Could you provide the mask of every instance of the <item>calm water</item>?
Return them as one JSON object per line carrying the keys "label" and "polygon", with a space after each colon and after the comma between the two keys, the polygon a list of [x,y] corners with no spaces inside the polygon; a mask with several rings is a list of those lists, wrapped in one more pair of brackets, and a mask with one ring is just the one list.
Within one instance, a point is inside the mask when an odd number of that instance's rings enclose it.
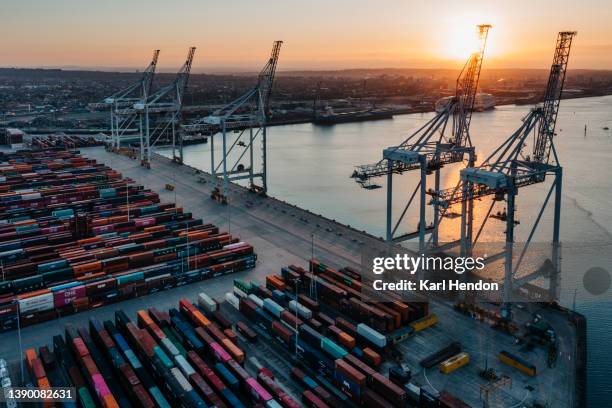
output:
{"label": "calm water", "polygon": [[[612,360],[607,350],[612,338],[607,328],[612,326],[612,291],[596,297],[583,290],[582,279],[585,271],[596,265],[612,271],[612,130],[604,130],[604,126],[612,129],[612,96],[562,101],[557,128],[556,148],[564,169],[561,234],[563,245],[562,303],[571,307],[576,298],[576,309],[588,317],[589,355],[589,406],[601,406],[612,391],[612,386],[607,375],[612,367]],[[363,190],[349,177],[355,165],[375,162],[380,159],[384,147],[396,145],[433,116],[429,114],[399,115],[391,120],[321,127],[309,124],[274,127],[268,129],[268,182],[270,195],[380,236],[384,235],[386,189]],[[500,106],[493,111],[474,114],[471,129],[472,139],[477,148],[478,159],[483,160],[489,152],[517,128],[530,106]],[[519,226],[516,230],[519,239],[525,239],[549,188],[549,182],[521,190],[517,199]],[[394,213],[399,214],[417,182],[416,173],[394,178]],[[210,148],[207,144],[185,147],[185,163],[210,171]],[[550,242],[552,213],[549,208],[543,215],[540,229],[535,236],[535,241]],[[489,221],[481,240],[498,242],[503,239],[503,226]],[[442,186],[453,187],[457,180],[458,166],[448,166],[442,173]],[[457,238],[456,220],[445,219],[442,238]],[[403,232],[416,230],[417,221],[415,205],[401,227]],[[476,216],[482,218],[488,199],[476,206]],[[376,182],[384,186],[385,179]]]}

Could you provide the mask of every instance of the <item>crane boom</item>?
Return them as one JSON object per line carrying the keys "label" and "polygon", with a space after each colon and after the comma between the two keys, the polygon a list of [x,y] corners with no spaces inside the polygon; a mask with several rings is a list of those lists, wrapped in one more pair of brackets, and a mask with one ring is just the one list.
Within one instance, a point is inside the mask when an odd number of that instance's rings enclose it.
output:
{"label": "crane boom", "polygon": [[139,81],[133,83],[127,87],[116,92],[102,101],[97,103],[92,103],[88,105],[91,109],[96,109],[112,107],[115,109],[120,108],[124,108],[133,105],[136,101],[146,99],[148,96],[152,87],[157,63],[160,50],[154,50],[152,59],[149,65],[145,68]]}
{"label": "crane boom", "polygon": [[[385,149],[383,153],[383,159],[376,163],[357,166],[351,177],[364,188],[373,188],[369,183],[370,179],[386,175],[390,173],[397,174],[420,168],[419,156],[423,156],[428,170],[434,170],[447,164],[460,162],[464,159],[464,155],[472,150],[469,129],[489,29],[491,25],[483,24],[477,26],[480,44],[479,49],[470,56],[459,75],[456,84],[456,93],[433,118],[398,145]],[[452,135],[446,137],[447,124],[452,116]]]}
{"label": "crane boom", "polygon": [[[169,94],[173,94],[173,103],[181,106],[184,92],[187,85],[195,52],[196,48],[190,46],[186,60],[179,70],[173,82],[149,96],[141,106],[145,104],[151,105],[156,103]],[[140,107],[134,106],[138,109],[142,109]]]}
{"label": "crane boom", "polygon": [[142,94],[143,100],[147,98],[151,90],[153,85],[153,81],[156,69],[156,67],[160,50],[159,49],[154,51],[153,56],[151,62],[148,66],[143,73],[142,84]]}
{"label": "crane boom", "polygon": [[461,146],[465,145],[469,138],[469,129],[477,90],[488,33],[491,25],[478,25],[479,34],[480,48],[471,55],[464,68],[457,79],[456,90],[457,107],[454,112],[455,125],[454,134],[454,143]]}
{"label": "crane boom", "polygon": [[533,151],[533,159],[537,162],[548,162],[551,147],[554,134],[558,111],[563,89],[573,36],[577,35],[575,31],[565,31],[558,34],[557,43],[553,60],[543,101],[542,110],[542,117]]}
{"label": "crane boom", "polygon": [[194,122],[182,126],[183,130],[187,132],[198,132],[214,133],[220,131],[220,125],[223,120],[226,129],[243,129],[249,127],[258,125],[261,120],[260,114],[237,114],[237,111],[248,103],[261,108],[267,118],[269,114],[269,104],[278,60],[281,46],[284,41],[274,41],[271,56],[258,76],[257,84],[237,99],[218,109],[208,116],[200,118]]}
{"label": "crane boom", "polygon": [[[570,52],[572,39],[577,33],[572,31],[558,33],[554,56],[550,71],[542,104],[533,108],[524,119],[520,127],[512,134],[486,158],[480,166],[462,170],[460,184],[453,188],[429,193],[433,197],[432,202],[436,203],[445,208],[449,205],[465,201],[471,198],[477,198],[499,193],[509,187],[510,182],[516,188],[543,182],[547,173],[559,163],[550,163],[550,153],[553,149],[553,138]],[[522,154],[529,136],[535,133],[532,158],[522,158]],[[462,188],[465,182],[474,183],[474,189],[469,192],[470,198],[464,196],[467,192]]]}
{"label": "crane boom", "polygon": [[281,41],[274,41],[271,55],[269,60],[260,73],[258,77],[258,84],[262,101],[262,106],[267,116],[269,113],[269,103],[273,85],[280,49],[283,42]]}

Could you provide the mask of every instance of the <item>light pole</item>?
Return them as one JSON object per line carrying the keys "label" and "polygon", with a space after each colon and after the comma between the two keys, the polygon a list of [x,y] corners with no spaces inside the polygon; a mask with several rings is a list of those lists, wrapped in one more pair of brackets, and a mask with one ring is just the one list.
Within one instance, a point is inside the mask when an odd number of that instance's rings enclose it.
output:
{"label": "light pole", "polygon": [[294,282],[295,292],[295,315],[296,319],[295,324],[295,354],[297,358],[298,350],[298,343],[299,331],[297,326],[298,318],[298,304],[299,306],[298,297],[298,287],[300,280],[295,278]]}
{"label": "light pole", "polygon": [[129,200],[129,182],[126,181],[126,197],[127,215],[127,220],[128,222],[130,221],[130,217]]}
{"label": "light pole", "polygon": [[21,385],[23,386],[25,381],[24,378],[23,354],[22,343],[21,329],[20,322],[20,308],[18,300],[16,300],[17,314],[17,325],[18,337],[20,362],[21,380]]}
{"label": "light pole", "polygon": [[314,260],[314,233],[311,233],[311,260]]}

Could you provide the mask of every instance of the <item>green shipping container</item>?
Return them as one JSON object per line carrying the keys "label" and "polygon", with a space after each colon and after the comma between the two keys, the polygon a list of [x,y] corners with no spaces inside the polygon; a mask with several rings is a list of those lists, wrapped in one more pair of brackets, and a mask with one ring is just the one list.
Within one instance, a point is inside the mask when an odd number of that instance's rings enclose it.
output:
{"label": "green shipping container", "polygon": [[107,188],[105,189],[101,189],[99,190],[100,198],[106,198],[115,197],[116,195],[116,190],[113,188]]}
{"label": "green shipping container", "polygon": [[169,369],[175,366],[166,354],[159,346],[155,346],[153,350],[155,354],[168,369]]}
{"label": "green shipping container", "polygon": [[171,408],[170,404],[168,402],[163,395],[159,389],[155,386],[155,387],[148,388],[151,395],[157,404],[160,408]]}
{"label": "green shipping container", "polygon": [[144,273],[142,272],[138,272],[127,275],[125,275],[117,277],[117,284],[119,285],[127,283],[139,281],[144,279]]}
{"label": "green shipping container", "polygon": [[95,404],[91,395],[86,387],[80,387],[78,390],[78,399],[80,403],[80,405],[84,408],[96,408],[96,404]]}
{"label": "green shipping container", "polygon": [[345,357],[349,353],[334,342],[327,338],[322,338],[321,343],[321,349],[335,359],[340,359]]}

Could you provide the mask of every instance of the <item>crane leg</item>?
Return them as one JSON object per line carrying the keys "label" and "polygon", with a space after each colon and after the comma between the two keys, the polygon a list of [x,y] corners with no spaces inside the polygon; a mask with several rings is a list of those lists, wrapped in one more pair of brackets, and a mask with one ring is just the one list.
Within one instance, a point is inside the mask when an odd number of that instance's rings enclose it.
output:
{"label": "crane leg", "polygon": [[419,236],[419,250],[422,251],[425,249],[425,243],[426,221],[426,184],[426,160],[424,156],[421,156],[421,164],[420,168],[421,172],[421,184],[420,197]]}
{"label": "crane leg", "polygon": [[562,169],[560,166],[555,173],[555,192],[554,217],[552,251],[553,273],[550,279],[550,295],[552,301],[558,299],[559,293],[560,263],[560,226],[562,185]]}
{"label": "crane leg", "polygon": [[514,220],[516,191],[512,185],[507,194],[507,211],[506,226],[505,263],[504,284],[502,317],[506,319],[511,319],[511,304],[512,288],[513,266],[514,227],[515,225]]}
{"label": "crane leg", "polygon": [[[439,212],[439,205],[436,200],[434,203],[434,225],[433,236],[432,240],[434,246],[438,246],[439,242],[439,223],[440,219]],[[434,186],[436,192],[440,191],[440,169],[436,169],[435,174],[435,188]]]}
{"label": "crane leg", "polygon": [[393,192],[393,175],[392,171],[393,163],[390,159],[388,162],[387,181],[387,198],[386,221],[386,240],[391,243],[393,239],[392,220],[392,214]]}

